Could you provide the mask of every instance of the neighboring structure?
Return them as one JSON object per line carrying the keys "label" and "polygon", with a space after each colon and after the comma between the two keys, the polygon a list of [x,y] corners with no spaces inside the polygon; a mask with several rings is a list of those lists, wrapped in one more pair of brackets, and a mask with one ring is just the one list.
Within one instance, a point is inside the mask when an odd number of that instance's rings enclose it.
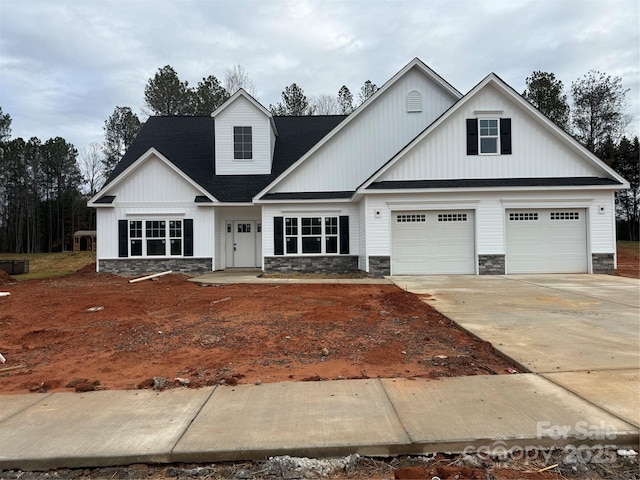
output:
{"label": "neighboring structure", "polygon": [[84,251],[96,251],[96,243],[97,231],[80,230],[82,231],[76,231],[73,235],[73,252]]}
{"label": "neighboring structure", "polygon": [[349,116],[276,117],[241,89],[209,117],[153,117],[148,120],[103,189],[88,204],[97,209],[97,270],[127,274],[172,270],[196,273],[233,268],[260,268],[266,271],[337,272],[365,271],[375,276],[394,274],[496,274],[605,271],[615,268],[615,191],[629,187],[625,180],[555,125],[494,74],[489,75],[464,96],[416,58]]}

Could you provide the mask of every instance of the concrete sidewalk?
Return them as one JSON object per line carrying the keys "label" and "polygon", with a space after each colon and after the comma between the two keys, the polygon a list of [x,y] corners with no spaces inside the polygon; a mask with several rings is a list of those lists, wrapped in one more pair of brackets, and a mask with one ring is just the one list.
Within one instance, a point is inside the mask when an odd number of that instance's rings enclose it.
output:
{"label": "concrete sidewalk", "polygon": [[203,462],[265,459],[274,455],[315,456],[341,456],[353,453],[378,456],[448,451],[461,452],[466,449],[497,450],[559,446],[604,445],[633,446],[638,444],[638,428],[580,398],[546,379],[534,374],[483,376],[428,380],[379,379],[320,382],[300,382],[212,387],[197,390],[179,389],[159,393],[151,391],[114,391],[17,395],[0,396],[0,470],[93,467],[139,463]]}
{"label": "concrete sidewalk", "polygon": [[375,456],[475,450],[504,452],[509,449],[592,445],[638,446],[640,418],[638,383],[638,306],[640,281],[594,275],[506,277],[393,277],[395,284],[414,293],[472,333],[493,343],[494,347],[532,373],[423,380],[380,379],[321,382],[296,382],[171,390],[160,393],[146,390],[14,395],[0,396],[0,469],[38,469],[105,466],[140,463],[201,462],[265,459],[273,455],[341,456],[353,453]]}

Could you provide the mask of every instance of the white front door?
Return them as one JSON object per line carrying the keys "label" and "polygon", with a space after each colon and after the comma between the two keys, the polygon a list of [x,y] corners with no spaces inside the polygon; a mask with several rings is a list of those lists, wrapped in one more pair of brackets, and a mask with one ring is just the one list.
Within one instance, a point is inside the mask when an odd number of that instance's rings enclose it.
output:
{"label": "white front door", "polygon": [[234,221],[232,230],[233,234],[233,268],[254,268],[257,266],[256,251],[256,221],[250,221],[242,220],[240,221]]}

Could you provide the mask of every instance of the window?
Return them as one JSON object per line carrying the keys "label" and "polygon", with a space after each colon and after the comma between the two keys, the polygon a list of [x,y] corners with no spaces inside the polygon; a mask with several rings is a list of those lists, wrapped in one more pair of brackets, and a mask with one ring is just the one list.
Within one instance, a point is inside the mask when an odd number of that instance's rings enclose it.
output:
{"label": "window", "polygon": [[465,213],[458,213],[456,214],[438,214],[438,222],[466,222],[467,220],[467,214]]}
{"label": "window", "polygon": [[398,214],[396,218],[396,222],[399,223],[409,223],[422,222],[426,222],[426,214]]}
{"label": "window", "polygon": [[129,221],[129,230],[130,246],[131,256],[142,256],[142,221]]}
{"label": "window", "polygon": [[297,246],[298,242],[298,218],[285,218],[285,233],[286,253],[290,254],[294,254],[298,252]]}
{"label": "window", "polygon": [[538,219],[538,214],[537,212],[533,212],[531,213],[510,213],[509,216],[509,220],[512,221],[537,221]]}
{"label": "window", "polygon": [[172,256],[178,255],[182,255],[182,222],[179,220],[170,220],[169,223],[170,252]]}
{"label": "window", "polygon": [[285,253],[288,254],[338,254],[339,244],[339,226],[338,217],[286,217],[284,221]]}
{"label": "window", "polygon": [[325,217],[325,253],[338,253],[338,217]]}
{"label": "window", "polygon": [[145,221],[145,229],[147,253],[148,256],[160,256],[166,254],[166,221]]}
{"label": "window", "polygon": [[512,155],[511,118],[468,118],[466,121],[466,127],[467,137],[466,139],[467,155]]}
{"label": "window", "polygon": [[139,220],[131,220],[129,223],[129,234],[130,256],[179,256],[183,255],[184,232],[182,220],[149,220],[145,221]]}
{"label": "window", "polygon": [[498,144],[499,136],[498,119],[479,119],[479,130],[480,154],[498,154]]}
{"label": "window", "polygon": [[239,160],[248,160],[252,159],[252,127],[248,126],[243,126],[239,127],[234,127],[234,159]]}
{"label": "window", "polygon": [[580,216],[579,212],[575,211],[577,212],[551,212],[550,215],[550,220],[579,220]]}

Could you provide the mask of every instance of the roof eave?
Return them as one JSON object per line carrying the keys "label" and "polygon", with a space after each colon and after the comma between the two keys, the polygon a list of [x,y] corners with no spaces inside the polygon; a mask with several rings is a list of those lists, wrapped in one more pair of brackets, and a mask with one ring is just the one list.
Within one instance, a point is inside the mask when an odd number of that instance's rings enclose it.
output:
{"label": "roof eave", "polygon": [[491,186],[483,187],[479,186],[475,187],[446,187],[424,188],[410,188],[404,189],[400,188],[390,189],[361,189],[356,192],[357,195],[404,194],[420,193],[422,194],[426,192],[435,193],[481,192],[500,191],[547,191],[552,190],[556,191],[579,190],[601,190],[616,191],[628,189],[628,185],[582,185],[560,186]]}

